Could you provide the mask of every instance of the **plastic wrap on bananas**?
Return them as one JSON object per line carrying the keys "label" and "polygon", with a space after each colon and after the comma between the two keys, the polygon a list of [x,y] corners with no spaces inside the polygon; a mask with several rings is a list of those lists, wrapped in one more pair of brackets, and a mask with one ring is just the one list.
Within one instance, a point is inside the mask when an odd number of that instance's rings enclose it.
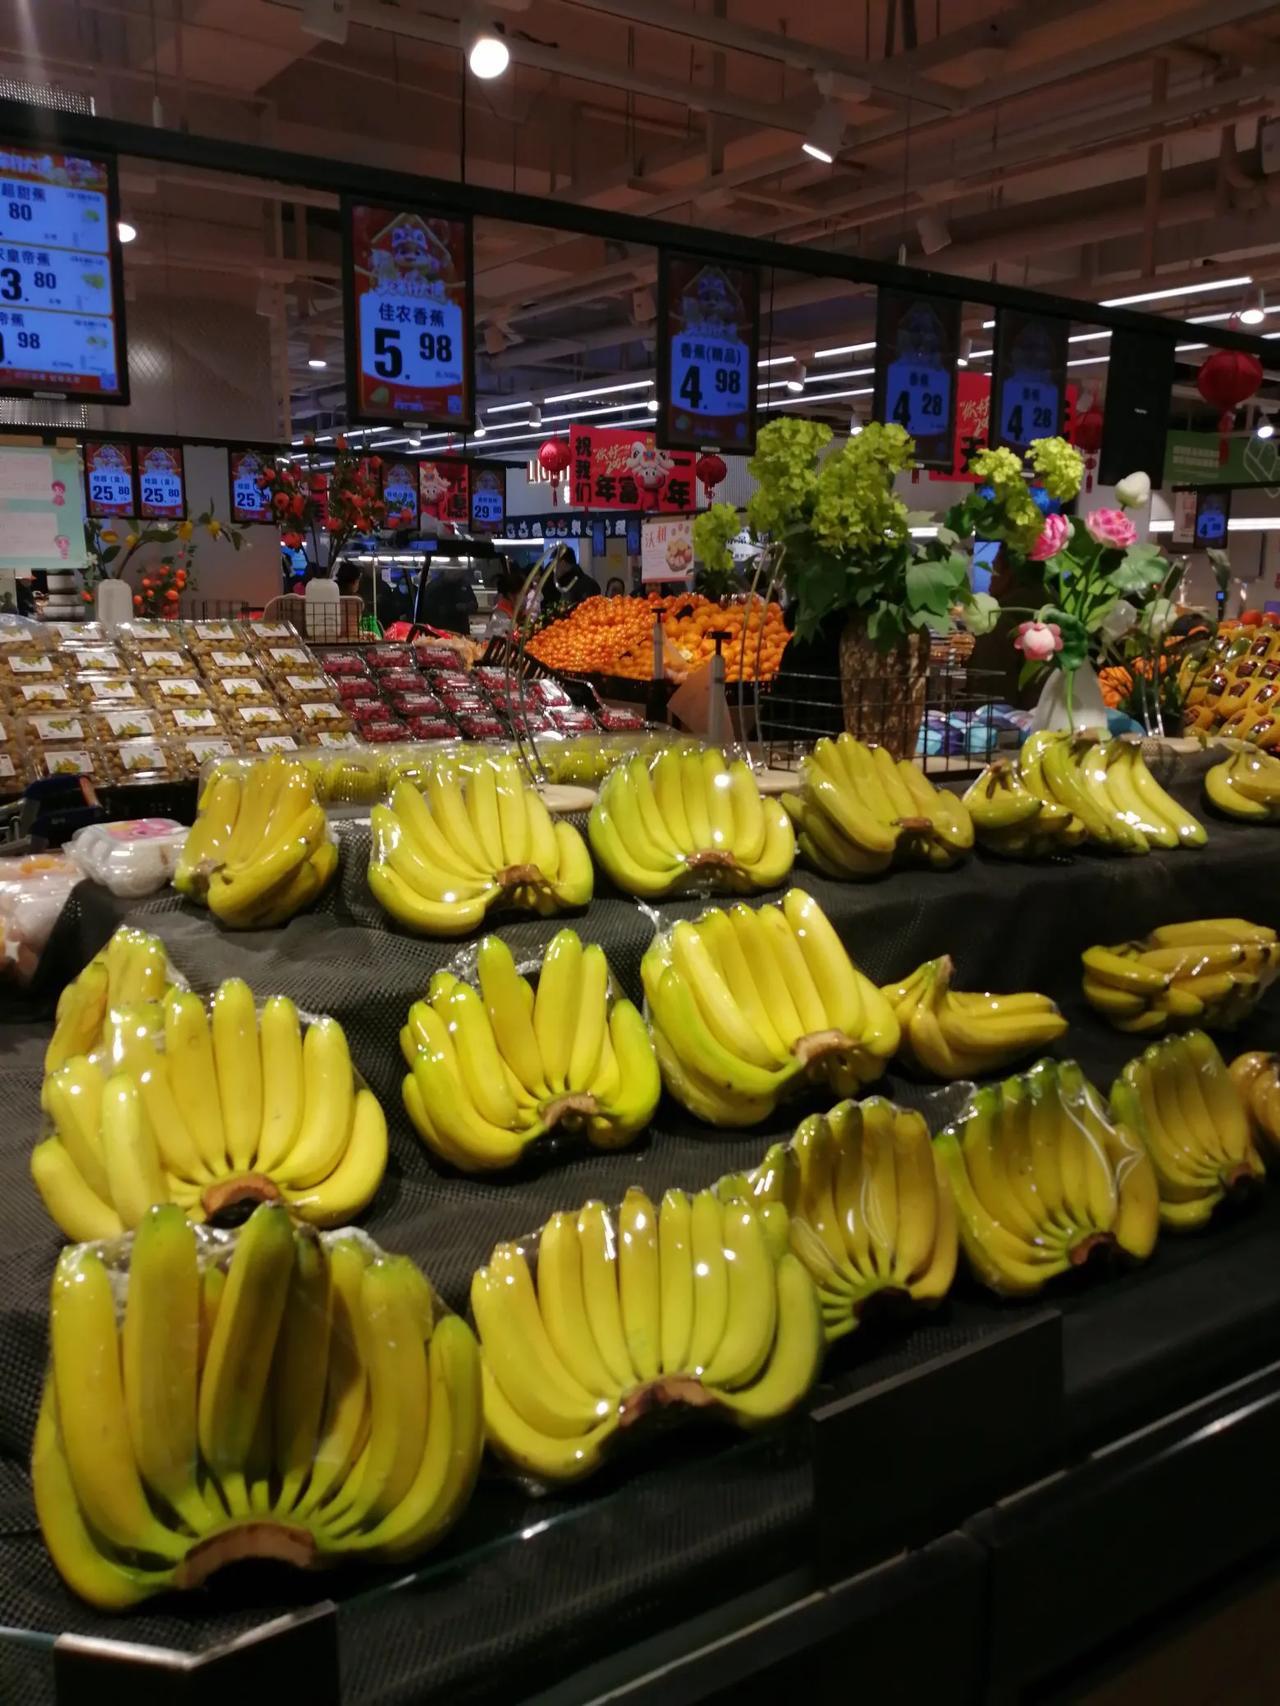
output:
{"label": "plastic wrap on bananas", "polygon": [[915,762],[894,759],[886,748],[865,745],[846,733],[833,740],[823,737],[800,765],[800,790],[782,797],[795,828],[798,844],[808,864],[838,881],[875,877],[893,865],[921,865],[942,870],[953,865],[973,848],[974,830],[969,811],[960,797],[934,786]]}
{"label": "plastic wrap on bananas", "polygon": [[1041,859],[1069,853],[1086,839],[1085,825],[1067,808],[1027,787],[1016,764],[1006,760],[996,760],[974,781],[962,797],[972,819],[977,841],[985,850],[1009,858]]}
{"label": "plastic wrap on bananas", "polygon": [[605,778],[589,817],[588,834],[597,863],[621,891],[645,899],[663,898],[674,893],[716,889],[746,894],[776,887],[786,879],[794,863],[795,841],[789,817],[779,801],[762,797],[750,766],[739,758],[727,764],[720,750],[668,747],[649,763],[639,755],[615,766]]}
{"label": "plastic wrap on bananas", "polygon": [[521,974],[505,941],[488,935],[452,969],[435,973],[425,997],[415,1003],[399,1036],[407,1070],[402,1090],[405,1107],[417,1132],[434,1153],[466,1173],[515,1165],[530,1145],[559,1131],[603,1149],[624,1148],[649,1124],[661,1094],[661,1082],[652,1042],[640,1011],[617,991],[602,947],[583,943],[568,927],[555,936],[529,978]]}
{"label": "plastic wrap on bananas", "polygon": [[314,903],[333,880],[339,857],[312,776],[301,762],[278,753],[251,764],[223,763],[202,787],[196,818],[180,856],[172,883],[179,892],[207,908],[229,929],[258,929],[279,926]]}
{"label": "plastic wrap on bananas", "polygon": [[308,1570],[358,1559],[389,1563],[423,1553],[446,1533],[468,1503],[484,1448],[480,1357],[470,1326],[444,1309],[425,1276],[407,1256],[389,1255],[351,1228],[323,1236],[293,1222],[282,1205],[264,1204],[236,1234],[193,1227],[174,1204],[149,1209],[130,1238],[64,1250],[51,1285],[49,1368],[32,1450],[31,1473],[38,1520],[53,1563],[71,1590],[101,1609],[121,1611],[159,1592],[197,1587],[217,1571],[242,1559],[268,1559]]}
{"label": "plastic wrap on bananas", "polygon": [[1064,809],[1082,826],[1089,841],[1100,848],[1132,855],[1146,854],[1153,849],[1201,848],[1208,838],[1204,827],[1162,788],[1143,759],[1140,739],[1128,736],[1105,740],[1092,733],[1073,734],[1065,731],[1038,731],[1027,738],[1018,760],[1021,786],[1044,804]]}
{"label": "plastic wrap on bananas", "polygon": [[1058,1040],[1067,1030],[1067,1022],[1049,997],[1032,992],[1009,994],[959,992],[951,987],[953,964],[948,955],[924,963],[907,979],[882,991],[892,1006],[902,1034],[898,1054],[914,1071],[946,1081],[986,1076]]}
{"label": "plastic wrap on bananas", "polygon": [[1229,1069],[1233,1081],[1242,1095],[1252,1122],[1255,1137],[1267,1159],[1274,1162],[1280,1161],[1280,1055],[1270,1052],[1249,1051],[1236,1057]]}
{"label": "plastic wrap on bananas", "polygon": [[1111,1088],[1112,1115],[1135,1133],[1146,1149],[1158,1181],[1160,1221],[1175,1230],[1205,1225],[1222,1202],[1251,1194],[1264,1177],[1264,1164],[1256,1146],[1247,1096],[1227,1068],[1215,1045],[1202,1030],[1161,1039],[1128,1063]]}
{"label": "plastic wrap on bananas", "polygon": [[1025,1074],[977,1089],[964,1116],[939,1133],[933,1147],[955,1203],[961,1244],[974,1275],[994,1292],[1012,1296],[1034,1294],[1051,1279],[1114,1249],[1135,1260],[1144,1260],[1154,1247],[1159,1221],[1156,1177],[1146,1150],[1126,1122],[1111,1117],[1102,1098],[1074,1062],[1045,1060]]}
{"label": "plastic wrap on bananas", "polygon": [[804,890],[791,889],[780,903],[709,910],[695,922],[682,921],[654,939],[641,967],[650,1025],[664,1086],[699,1119],[719,1126],[751,1126],[766,1118],[783,1096],[818,1083],[846,1096],[880,1076],[899,1043],[899,1025],[885,996],[855,965],[820,906]]}
{"label": "plastic wrap on bananas", "polygon": [[513,907],[546,915],[586,906],[594,892],[591,859],[582,835],[566,821],[553,819],[513,755],[500,754],[477,762],[438,764],[425,773],[423,790],[404,777],[395,783],[389,805],[375,805],[371,812],[372,843],[367,882],[380,905],[408,929],[428,936],[447,937],[470,933],[496,907]]}
{"label": "plastic wrap on bananas", "polygon": [[124,1010],[111,1021],[99,1052],[74,1056],[46,1079],[43,1099],[51,1129],[31,1152],[31,1172],[48,1212],[69,1239],[112,1238],[138,1225],[153,1204],[174,1202],[195,1222],[216,1217],[240,1203],[282,1200],[299,1218],[319,1226],[343,1224],[364,1209],[382,1180],[387,1158],[387,1124],[381,1106],[353,1068],[343,1027],[335,1018],[302,1016],[287,996],[273,996],[258,1009],[249,986],[229,978],[207,1003],[191,992],[171,989],[160,1002]]}
{"label": "plastic wrap on bananas", "polygon": [[1232,741],[1227,757],[1207,770],[1203,779],[1205,797],[1211,806],[1223,816],[1251,823],[1266,823],[1280,821],[1280,760],[1252,745]]}
{"label": "plastic wrap on bananas", "polygon": [[1216,918],[1157,927],[1144,938],[1110,946],[1093,946],[1083,953],[1083,992],[1091,1005],[1117,1029],[1137,1034],[1157,1034],[1199,1024],[1215,1030],[1231,1030],[1246,1017],[1280,970],[1280,946],[1274,930],[1242,919]]}
{"label": "plastic wrap on bananas", "polygon": [[657,1205],[634,1186],[615,1212],[597,1200],[553,1215],[534,1240],[500,1243],[473,1277],[470,1303],[481,1347],[486,1438],[497,1453],[539,1483],[569,1482],[589,1475],[642,1418],[653,1413],[703,1408],[748,1429],[780,1417],[803,1399],[819,1371],[824,1341],[818,1295],[807,1271],[789,1246],[788,1213],[782,1205],[669,1189]]}
{"label": "plastic wrap on bananas", "polygon": [[186,989],[186,981],[169,963],[165,946],[158,937],[140,929],[122,925],[75,979],[65,986],[58,1000],[53,1034],[45,1054],[44,1069],[47,1078],[75,1056],[95,1053],[104,1045],[109,1025],[127,1009],[141,1008],[154,1013],[169,989]]}
{"label": "plastic wrap on bananas", "polygon": [[756,1204],[782,1202],[790,1216],[790,1247],[804,1264],[817,1288],[828,1343],[856,1329],[868,1311],[883,1304],[936,1304],[952,1286],[957,1260],[957,1224],[954,1203],[937,1161],[924,1117],[880,1097],[838,1103],[829,1113],[807,1116],[789,1142],[774,1144],[752,1172],[721,1180],[716,1189],[724,1196],[743,1195]]}

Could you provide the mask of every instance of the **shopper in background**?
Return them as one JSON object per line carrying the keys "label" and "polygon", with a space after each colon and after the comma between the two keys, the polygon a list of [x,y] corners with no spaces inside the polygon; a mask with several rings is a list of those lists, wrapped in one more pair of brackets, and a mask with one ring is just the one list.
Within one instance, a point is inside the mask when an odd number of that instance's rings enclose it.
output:
{"label": "shopper in background", "polygon": [[599,586],[581,567],[568,545],[561,545],[554,560],[553,575],[544,592],[544,606],[563,615],[587,599],[601,594]]}
{"label": "shopper in background", "polygon": [[432,568],[425,582],[420,588],[415,615],[416,620],[429,626],[468,637],[470,633],[470,617],[479,607],[466,570],[459,569]]}
{"label": "shopper in background", "polygon": [[609,597],[626,595],[626,584],[620,576],[613,576],[608,579],[605,588],[605,596]]}
{"label": "shopper in background", "polygon": [[487,623],[483,637],[486,644],[496,638],[511,632],[515,624],[517,604],[524,577],[519,570],[505,565],[498,571],[495,584],[496,592],[496,601]]}
{"label": "shopper in background", "polygon": [[[360,581],[362,573],[356,564],[347,559],[338,564],[335,577],[340,599],[344,601],[361,597]],[[361,618],[363,614],[364,604],[362,599],[359,609],[352,603],[340,603],[340,638],[353,639],[359,635]]]}

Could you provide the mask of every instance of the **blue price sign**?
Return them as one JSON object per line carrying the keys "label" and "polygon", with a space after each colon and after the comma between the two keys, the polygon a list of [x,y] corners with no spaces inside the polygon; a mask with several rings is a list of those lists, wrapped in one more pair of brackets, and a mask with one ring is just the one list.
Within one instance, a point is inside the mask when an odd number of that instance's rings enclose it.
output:
{"label": "blue price sign", "polygon": [[900,359],[890,364],[887,376],[888,418],[903,426],[914,438],[928,438],[944,430],[951,411],[952,374],[949,370],[908,359]]}
{"label": "blue price sign", "polygon": [[1032,441],[1060,433],[1065,389],[1068,321],[1060,317],[1001,309],[997,315],[991,416],[992,442],[1024,454]]}
{"label": "blue price sign", "polygon": [[754,268],[723,263],[704,257],[664,251],[659,258],[659,386],[658,439],[663,448],[697,450],[710,445],[747,452],[754,448],[760,279]]}
{"label": "blue price sign", "polygon": [[916,462],[923,467],[949,473],[954,461],[954,425],[956,401],[956,366],[960,328],[960,302],[885,287],[878,291],[876,324],[875,419],[901,426],[914,440]]}
{"label": "blue price sign", "polygon": [[1028,378],[1015,374],[1004,385],[1001,398],[1000,430],[1003,443],[1014,448],[1025,448],[1033,439],[1051,436],[1058,431],[1060,391],[1056,385],[1044,379]]}
{"label": "blue price sign", "polygon": [[746,346],[734,339],[705,340],[680,337],[672,348],[672,392],[678,412],[712,418],[744,414],[748,407],[748,352]]}
{"label": "blue price sign", "polygon": [[1202,547],[1217,547],[1225,542],[1228,530],[1229,494],[1202,492],[1199,497],[1195,525],[1195,542]]}

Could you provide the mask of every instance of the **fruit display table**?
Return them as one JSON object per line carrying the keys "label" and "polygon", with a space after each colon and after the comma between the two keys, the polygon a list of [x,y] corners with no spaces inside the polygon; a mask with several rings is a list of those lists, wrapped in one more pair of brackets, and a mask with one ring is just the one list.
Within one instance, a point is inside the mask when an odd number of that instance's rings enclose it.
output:
{"label": "fruit display table", "polygon": [[[657,1632],[735,1601],[741,1627],[828,1584],[880,1565],[842,1600],[848,1666],[887,1605],[903,1631],[960,1623],[947,1674],[955,1698],[976,1698],[978,1586],[987,1544],[942,1538],[1003,1495],[1262,1366],[1280,1344],[1280,1199],[1197,1236],[1165,1235],[1142,1271],[1082,1275],[1029,1304],[1001,1303],[964,1279],[935,1314],[869,1323],[833,1348],[807,1410],[777,1430],[744,1439],[699,1419],[658,1422],[585,1487],[535,1499],[511,1479],[487,1472],[458,1530],[416,1569],[328,1575],[231,1574],[201,1594],[111,1618],[78,1603],[59,1582],[37,1532],[24,1469],[45,1361],[45,1296],[59,1245],[27,1175],[46,1028],[10,1025],[0,1059],[8,1138],[0,1148],[0,1288],[5,1310],[0,1426],[7,1503],[0,1545],[0,1698],[32,1702],[102,1698],[99,1660],[56,1636],[96,1637],[205,1656],[219,1695],[242,1679],[261,1692],[276,1678],[319,1702],[486,1701],[533,1693],[635,1645],[638,1665],[663,1661]],[[496,1240],[535,1230],[551,1212],[595,1196],[617,1203],[629,1184],[699,1188],[754,1162],[815,1103],[793,1103],[747,1134],[710,1131],[665,1101],[648,1139],[630,1152],[552,1151],[506,1178],[462,1179],[435,1163],[401,1111],[398,1029],[435,970],[454,961],[460,945],[414,940],[391,929],[365,888],[368,826],[341,824],[341,878],[316,911],[278,930],[227,934],[171,894],[132,907],[87,884],[77,890],[54,934],[43,973],[52,985],[79,970],[126,916],[161,935],[177,968],[203,993],[231,974],[342,1020],[356,1063],[389,1112],[392,1159],[365,1223],[376,1239],[424,1263],[452,1306],[465,1309],[469,1277]],[[1105,1028],[1081,995],[1079,952],[1094,942],[1119,942],[1164,922],[1234,911],[1279,926],[1274,830],[1212,824],[1207,849],[1026,867],[977,856],[949,873],[899,872],[872,883],[840,885],[798,870],[867,974],[886,983],[945,951],[966,989],[1039,989],[1056,998],[1072,1025],[1056,1052],[1074,1056],[1103,1091],[1141,1042]],[[640,999],[640,959],[659,920],[698,914],[697,899],[642,907],[601,884],[577,931],[602,945],[627,995]],[[875,1088],[924,1111],[935,1131],[960,1105],[962,1092],[889,1076]],[[498,926],[517,956],[545,946],[564,920],[527,918]],[[1231,1050],[1275,1044],[1278,1003],[1273,993],[1232,1040]],[[133,1700],[203,1700],[193,1673],[130,1692]],[[818,1647],[833,1634],[832,1599],[821,1617],[794,1625],[797,1645]],[[931,1675],[926,1653],[902,1660],[913,1678],[890,1697],[923,1698]],[[223,1646],[289,1614],[287,1632],[222,1654]]]}

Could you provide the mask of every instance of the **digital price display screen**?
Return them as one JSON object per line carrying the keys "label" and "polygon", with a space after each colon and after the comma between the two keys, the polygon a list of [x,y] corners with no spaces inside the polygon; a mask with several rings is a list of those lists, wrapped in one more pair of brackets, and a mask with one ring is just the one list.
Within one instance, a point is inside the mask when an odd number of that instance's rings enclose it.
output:
{"label": "digital price display screen", "polygon": [[114,160],[111,156],[51,153],[2,142],[0,146],[0,395],[70,397],[101,403],[128,403],[129,393],[125,347],[121,252],[117,234],[118,204]]}
{"label": "digital price display screen", "polygon": [[344,272],[346,355],[349,412],[352,420],[408,422],[469,429],[474,423],[472,228],[470,219],[409,207],[385,207],[349,201],[344,204]]}
{"label": "digital price display screen", "polygon": [[1196,546],[1202,549],[1226,547],[1231,504],[1231,493],[1229,489],[1201,489],[1197,497],[1194,536]]}
{"label": "digital price display screen", "polygon": [[954,461],[954,429],[957,389],[956,381],[961,302],[882,287],[878,290],[874,416],[879,422],[899,424],[915,439],[917,464],[928,469],[951,473]]}
{"label": "digital price display screen", "polygon": [[134,484],[134,453],[132,444],[127,442],[87,440],[84,445],[84,462],[89,516],[99,519],[133,517],[138,514]]}
{"label": "digital price display screen", "polygon": [[1062,431],[1069,324],[1065,318],[1001,309],[997,311],[992,407],[990,417],[990,438],[992,445],[1005,446],[1023,454],[1034,439],[1057,435]]}
{"label": "digital price display screen", "polygon": [[759,337],[759,274],[754,266],[724,263],[701,256],[664,250],[659,256],[657,437],[664,448],[696,450],[708,445],[749,455],[755,449],[757,360]]}
{"label": "digital price display screen", "polygon": [[186,514],[183,453],[181,447],[141,443],[137,446],[137,469],[139,496],[139,515],[146,520],[182,520]]}
{"label": "digital price display screen", "polygon": [[229,452],[229,474],[232,521],[241,524],[265,522],[272,518],[270,498],[265,487],[259,484],[259,476],[269,471],[269,458],[262,452],[252,448],[231,448]]}

